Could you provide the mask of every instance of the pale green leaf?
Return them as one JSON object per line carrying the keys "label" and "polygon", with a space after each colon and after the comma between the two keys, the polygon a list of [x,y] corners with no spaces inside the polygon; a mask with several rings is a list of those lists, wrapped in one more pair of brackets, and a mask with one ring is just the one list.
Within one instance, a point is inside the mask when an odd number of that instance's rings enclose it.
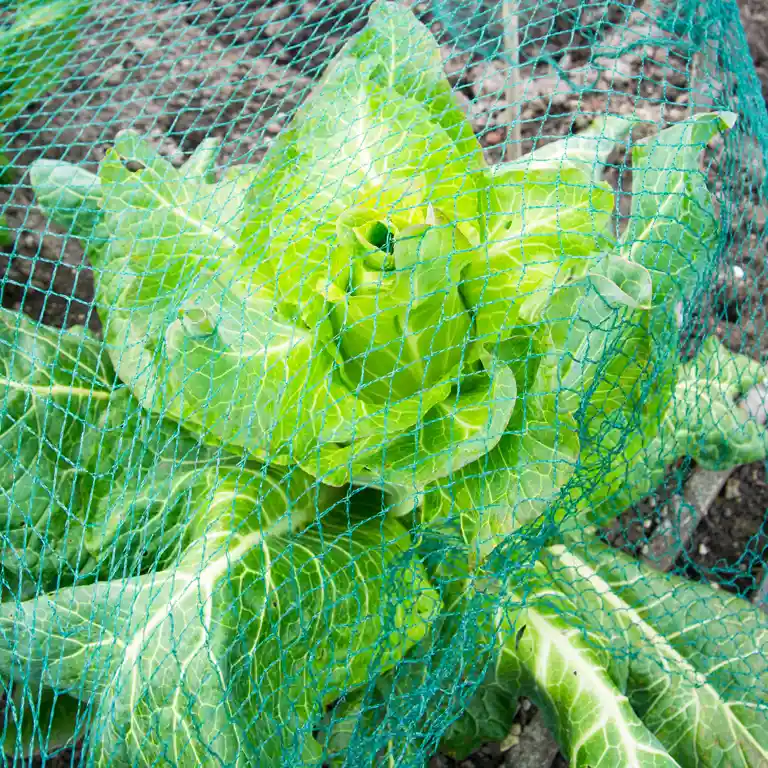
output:
{"label": "pale green leaf", "polygon": [[768,382],[768,368],[744,355],[731,352],[713,336],[706,339],[695,359],[681,366],[671,402],[663,420],[663,439],[675,445],[678,454],[690,456],[705,468],[718,470],[762,460],[768,456],[768,432],[744,409],[736,406],[736,400],[756,384]]}
{"label": "pale green leaf", "polygon": [[43,213],[74,236],[82,239],[89,249],[103,245],[108,237],[108,232],[102,224],[104,202],[99,177],[78,166],[58,160],[39,159],[32,163],[30,170],[30,182],[34,190],[36,201]]}
{"label": "pale green leaf", "polygon": [[551,394],[565,411],[573,411],[600,381],[604,366],[616,353],[616,345],[631,328],[646,322],[644,309],[648,304],[651,293],[651,280],[647,270],[612,254],[601,259],[586,277],[562,287],[552,295],[542,313],[542,321],[536,332],[540,356],[535,385],[538,392]]}
{"label": "pale green leaf", "polygon": [[209,184],[215,184],[215,162],[219,151],[220,141],[216,138],[206,138],[197,146],[192,154],[184,163],[181,170],[190,180],[196,180],[203,181]]}
{"label": "pale green leaf", "polygon": [[530,398],[518,398],[511,421],[495,448],[460,470],[432,483],[426,490],[421,510],[422,520],[429,525],[442,525],[447,521],[458,521],[464,541],[470,545],[470,556],[474,562],[479,562],[516,530],[535,519],[556,499],[575,469],[579,451],[577,427],[570,413],[559,411],[552,398]]}
{"label": "pale green leaf", "polygon": [[669,294],[675,300],[689,295],[698,280],[711,265],[719,235],[712,197],[699,166],[701,152],[717,133],[733,126],[736,118],[731,112],[701,114],[687,122],[674,125],[633,149],[633,179],[631,215],[621,246],[623,256],[646,266],[653,274],[654,302],[661,303]]}
{"label": "pale green leaf", "polygon": [[579,509],[567,525],[576,529],[587,521],[604,524],[653,491],[663,479],[666,469],[680,458],[691,457],[706,468],[720,470],[764,459],[768,456],[767,431],[737,405],[737,400],[758,382],[765,383],[768,376],[765,366],[744,356],[729,351],[714,337],[708,338],[695,358],[678,367],[677,349],[665,340],[669,337],[652,326],[636,325],[625,330],[610,362],[606,367],[585,411],[585,431],[580,462],[572,486],[577,495],[569,501]]}
{"label": "pale green leaf", "polygon": [[[320,461],[326,472],[317,475],[338,486],[347,479],[362,483],[398,487],[417,494],[435,479],[457,472],[491,451],[503,437],[516,404],[516,384],[514,376],[507,367],[488,357],[484,369],[463,377],[459,386],[432,407],[427,408],[415,426],[389,438],[386,431],[363,441],[357,441],[349,447],[320,451]],[[386,430],[386,414],[383,421]]]}
{"label": "pale green leaf", "polygon": [[[332,359],[319,344],[315,333],[277,304],[265,292],[237,294],[225,275],[199,269],[191,281],[187,272],[176,273],[171,267],[149,275],[127,258],[114,261],[99,276],[98,297],[109,309],[104,331],[119,375],[146,409],[181,421],[198,432],[207,441],[242,447],[253,457],[274,460],[291,452],[301,461],[313,444],[314,420],[321,421],[335,405],[322,398],[324,384],[332,374]],[[316,411],[309,406],[315,400]]]}
{"label": "pale green leaf", "polygon": [[571,165],[579,167],[595,182],[602,180],[608,158],[615,148],[625,143],[633,126],[639,121],[634,115],[626,116],[606,115],[595,120],[585,129],[576,134],[572,134],[537,148],[529,154],[501,167],[522,166],[531,169],[554,169]]}
{"label": "pale green leaf", "polygon": [[579,168],[541,169],[517,168],[501,170],[489,177],[488,189],[481,191],[488,242],[484,249],[480,249],[465,275],[463,290],[468,302],[477,312],[478,338],[491,340],[500,332],[504,335],[522,321],[536,320],[554,290],[576,275],[583,274],[596,260],[596,253],[612,245],[607,238],[610,219],[614,207],[613,194],[607,186],[595,185]]}
{"label": "pale green leaf", "polygon": [[530,697],[543,711],[554,730],[563,753],[573,768],[606,768],[620,765],[624,768],[674,768],[678,764],[636,714],[623,690],[626,673],[626,663],[600,633],[591,630],[566,596],[542,578],[524,598],[519,609],[509,608],[504,629],[504,643],[496,664],[496,677],[506,686]]}
{"label": "pale green leaf", "polygon": [[249,245],[246,266],[283,299],[300,304],[330,280],[342,285],[350,265],[348,251],[337,242],[337,221],[347,210],[372,209],[381,222],[398,215],[413,223],[425,223],[430,205],[442,211],[449,219],[474,223],[477,216],[477,197],[472,174],[457,147],[422,105],[384,89],[370,79],[366,63],[341,56],[296,115],[287,132],[271,148],[261,173],[269,174],[269,182],[256,185],[250,194],[254,201],[246,230]]}
{"label": "pale green leaf", "polygon": [[468,169],[478,169],[483,167],[482,153],[471,126],[457,104],[443,70],[442,56],[435,40],[426,27],[418,22],[411,11],[399,3],[376,0],[370,8],[368,25],[361,35],[348,46],[349,53],[359,59],[373,62],[371,77],[381,87],[394,89],[397,93],[419,103],[430,112],[432,119],[446,131],[465,160]]}
{"label": "pale green leaf", "polygon": [[656,571],[591,539],[580,537],[567,547],[555,546],[546,552],[544,560],[557,587],[566,591],[575,604],[575,613],[605,636],[616,657],[628,661],[627,695],[635,711],[681,765],[698,765],[708,768],[727,765],[736,768],[750,768],[768,762],[768,666],[762,645],[768,634],[768,620],[760,611],[738,597]]}
{"label": "pale green leaf", "polygon": [[[109,267],[111,261],[127,255],[145,270],[153,271],[160,268],[192,274],[207,265],[223,262],[238,264],[244,253],[241,237],[245,192],[238,184],[226,179],[214,184],[185,168],[177,170],[136,134],[127,130],[119,134],[99,169],[104,215],[103,221],[109,232],[110,245],[104,266]],[[127,164],[137,164],[140,170],[130,171]],[[206,155],[213,151],[211,146],[206,145]]]}
{"label": "pale green leaf", "polygon": [[[335,287],[328,291],[328,299],[332,305],[330,321],[342,362],[344,377],[350,389],[355,389],[363,399],[376,402],[407,398],[445,383],[453,384],[466,360],[471,340],[472,318],[460,294],[461,272],[471,257],[471,246],[455,227],[447,225],[429,227],[425,225],[410,226],[405,222],[391,221],[386,225],[361,212],[354,217],[343,217],[340,226],[351,267],[345,290]],[[390,241],[386,246],[372,243],[366,237],[376,238],[385,231]]]}

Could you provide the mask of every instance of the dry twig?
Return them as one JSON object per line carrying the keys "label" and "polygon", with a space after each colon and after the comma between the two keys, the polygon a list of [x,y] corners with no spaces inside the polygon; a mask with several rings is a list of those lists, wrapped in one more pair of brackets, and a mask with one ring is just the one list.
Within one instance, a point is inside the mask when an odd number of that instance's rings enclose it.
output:
{"label": "dry twig", "polygon": [[519,57],[519,29],[518,12],[519,8],[517,0],[504,0],[502,7],[504,36],[504,47],[509,66],[509,70],[506,80],[506,97],[508,105],[508,129],[505,153],[506,160],[511,161],[518,158],[521,152],[522,85],[520,80]]}

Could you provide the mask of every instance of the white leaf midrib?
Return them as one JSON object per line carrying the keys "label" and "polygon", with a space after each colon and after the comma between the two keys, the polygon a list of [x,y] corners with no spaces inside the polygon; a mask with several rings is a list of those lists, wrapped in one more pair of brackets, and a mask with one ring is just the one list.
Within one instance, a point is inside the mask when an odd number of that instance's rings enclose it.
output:
{"label": "white leaf midrib", "polygon": [[[705,691],[716,701],[727,714],[731,730],[735,733],[740,732],[768,759],[768,752],[754,737],[751,732],[732,712],[731,703],[724,700],[709,682],[707,676],[701,673],[673,647],[667,638],[659,633],[634,609],[617,595],[614,589],[588,564],[561,546],[550,547],[550,552],[564,564],[578,572],[588,571],[589,575],[584,577],[595,589],[596,593],[602,598],[619,614],[624,614],[627,618],[627,625],[639,630],[659,655],[666,673],[672,675],[669,665],[670,659],[687,674],[684,678],[691,686],[694,692],[698,690]],[[696,700],[700,703],[700,697],[696,695]]]}

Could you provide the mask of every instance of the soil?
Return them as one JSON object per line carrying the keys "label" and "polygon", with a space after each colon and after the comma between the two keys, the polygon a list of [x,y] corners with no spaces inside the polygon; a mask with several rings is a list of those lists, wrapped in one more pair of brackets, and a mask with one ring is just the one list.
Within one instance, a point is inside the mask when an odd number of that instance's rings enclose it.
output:
{"label": "soil", "polygon": [[[117,132],[131,127],[151,139],[177,165],[207,136],[222,140],[221,164],[259,160],[311,88],[327,61],[364,22],[367,2],[340,0],[238,0],[145,0],[140,3],[97,0],[82,33],[82,45],[55,94],[33,104],[6,131],[18,181],[0,187],[0,208],[14,233],[14,245],[0,250],[3,304],[56,327],[87,323],[97,333],[101,327],[93,308],[93,274],[79,245],[47,221],[34,206],[27,173],[30,162],[41,157],[65,159],[94,171]],[[684,42],[688,33],[663,21],[671,6],[651,1],[595,4],[566,0],[520,1],[523,150],[581,128],[602,112],[634,114],[641,119],[635,138],[648,134],[658,123],[683,119],[694,101],[697,110],[745,99],[718,67],[731,62],[742,41],[725,36],[733,51],[707,51],[696,60],[696,89],[691,91],[691,58]],[[730,217],[731,237],[719,279],[697,314],[701,330],[713,330],[733,349],[767,359],[766,306],[768,294],[764,230],[768,208],[758,195],[765,173],[753,140],[744,137],[746,161],[735,172],[751,175],[745,187],[755,191],[734,202],[737,215]],[[491,162],[502,159],[510,116],[505,90],[506,68],[498,59],[501,28],[485,1],[411,3],[441,42],[446,71]],[[678,571],[749,596],[764,576],[762,562],[768,561],[768,481],[763,464],[737,469],[677,561]],[[670,508],[668,501],[690,469],[681,466],[655,496],[628,512],[614,531],[614,543],[641,554]],[[768,0],[744,0],[739,7],[763,96],[768,96]],[[491,744],[460,766],[470,768],[523,765]],[[712,173],[714,185],[727,194],[730,169]],[[76,763],[68,753],[45,764],[62,766]],[[432,768],[455,766],[446,758],[436,756]],[[540,765],[565,765],[564,759],[549,756]],[[531,718],[521,711],[523,733]]]}

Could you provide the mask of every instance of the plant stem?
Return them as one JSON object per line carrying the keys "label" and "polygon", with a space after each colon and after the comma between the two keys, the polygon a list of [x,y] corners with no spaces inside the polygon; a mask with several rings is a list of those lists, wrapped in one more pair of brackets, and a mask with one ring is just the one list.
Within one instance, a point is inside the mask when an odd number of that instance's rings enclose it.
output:
{"label": "plant stem", "polygon": [[521,127],[522,105],[522,91],[519,68],[519,34],[518,13],[519,7],[518,0],[503,0],[502,11],[503,16],[504,46],[507,59],[510,68],[506,82],[506,98],[508,105],[508,129],[505,153],[506,160],[511,161],[518,158],[521,153]]}

